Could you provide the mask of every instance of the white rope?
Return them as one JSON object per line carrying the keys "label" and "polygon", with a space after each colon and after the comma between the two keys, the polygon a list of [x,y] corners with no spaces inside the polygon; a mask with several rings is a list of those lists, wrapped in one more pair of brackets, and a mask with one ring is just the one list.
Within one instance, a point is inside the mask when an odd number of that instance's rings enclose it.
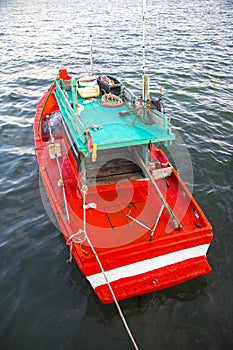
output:
{"label": "white rope", "polygon": [[110,92],[111,93],[106,93],[102,96],[101,101],[102,104],[108,104],[113,105],[122,104],[123,100],[118,96],[113,94]]}
{"label": "white rope", "polygon": [[152,235],[153,235],[156,228],[158,224],[160,218],[163,210],[164,208],[164,203],[161,208],[156,221],[154,226],[152,230]]}
{"label": "white rope", "polygon": [[86,202],[87,186],[83,186],[82,188],[83,196],[83,232],[85,233],[85,237],[96,259],[107,284],[116,306],[122,321],[129,336],[134,346],[135,350],[139,350],[139,349],[133,336],[130,330],[126,320],[121,309],[114,292],[109,281],[102,264],[95,249],[90,240],[86,232],[86,211],[87,207]]}
{"label": "white rope", "polygon": [[152,229],[147,226],[140,221],[133,217],[128,214],[126,214],[126,217],[130,218],[130,219],[143,227],[149,231],[151,231],[152,234]]}
{"label": "white rope", "polygon": [[69,237],[69,241],[73,242],[72,241],[75,236],[77,242],[81,244],[82,243],[86,240],[86,235],[84,231],[80,229],[77,233],[74,234]]}
{"label": "white rope", "polygon": [[164,208],[164,204],[163,204],[158,215],[157,219],[151,232],[151,234],[149,240],[149,241],[153,241],[152,240],[154,233],[159,221],[162,214]]}
{"label": "white rope", "polygon": [[86,233],[81,229],[76,233],[74,234],[69,237],[68,241],[70,244],[70,256],[68,260],[66,261],[72,262],[72,258],[73,242],[73,238],[75,238],[75,241],[80,244],[80,248],[81,246],[81,244],[86,241]]}

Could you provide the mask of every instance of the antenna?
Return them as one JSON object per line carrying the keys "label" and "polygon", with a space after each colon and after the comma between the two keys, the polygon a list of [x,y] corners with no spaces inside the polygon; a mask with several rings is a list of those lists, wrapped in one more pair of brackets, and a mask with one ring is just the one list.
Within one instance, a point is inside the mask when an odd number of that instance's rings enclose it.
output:
{"label": "antenna", "polygon": [[145,41],[146,29],[145,25],[146,11],[146,0],[143,0],[142,15],[142,33],[143,37],[142,40],[143,56],[142,67],[142,86],[143,84],[142,89],[142,97],[145,102],[146,99],[146,88],[147,82],[146,84],[145,67],[146,63],[145,58]]}
{"label": "antenna", "polygon": [[92,35],[90,35],[90,75],[93,75],[93,54],[92,39]]}

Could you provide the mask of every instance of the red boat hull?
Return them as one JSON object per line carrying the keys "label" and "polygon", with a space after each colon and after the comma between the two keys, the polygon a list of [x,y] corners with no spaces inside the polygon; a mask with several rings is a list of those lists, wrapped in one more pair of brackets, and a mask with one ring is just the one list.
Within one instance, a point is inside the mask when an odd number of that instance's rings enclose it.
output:
{"label": "red boat hull", "polygon": [[[170,287],[196,277],[209,273],[211,269],[206,258],[206,254],[212,239],[212,228],[202,211],[174,169],[168,180],[170,186],[162,179],[157,181],[160,190],[170,207],[174,210],[182,225],[180,230],[175,229],[167,212],[163,210],[152,240],[150,231],[153,226],[161,208],[161,202],[156,192],[148,179],[135,180],[111,184],[89,186],[87,194],[86,203],[95,203],[96,207],[87,209],[86,214],[87,234],[97,253],[106,274],[107,280],[103,274],[93,251],[86,240],[80,243],[77,239],[69,239],[83,227],[83,195],[79,188],[79,172],[65,136],[59,134],[58,141],[62,150],[62,157],[58,160],[62,171],[70,218],[68,223],[64,210],[64,204],[61,187],[57,186],[60,177],[56,162],[50,158],[48,148],[49,140],[43,136],[41,125],[45,116],[59,109],[54,94],[53,86],[42,98],[39,102],[35,117],[34,131],[36,150],[41,177],[48,197],[59,227],[80,269],[89,281],[102,303],[109,303],[114,301],[109,289],[110,284],[118,300]],[[129,217],[135,218],[139,224]]]}

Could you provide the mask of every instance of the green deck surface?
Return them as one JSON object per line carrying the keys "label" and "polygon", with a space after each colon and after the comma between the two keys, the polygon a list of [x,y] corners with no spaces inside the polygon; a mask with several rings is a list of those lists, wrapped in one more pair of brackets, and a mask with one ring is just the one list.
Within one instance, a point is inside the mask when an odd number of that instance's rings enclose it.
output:
{"label": "green deck surface", "polygon": [[[151,142],[165,141],[166,139],[170,139],[166,131],[162,130],[158,124],[148,125],[144,124],[126,105],[114,108],[110,108],[102,106],[97,102],[92,102],[85,106],[84,110],[81,114],[81,117],[84,122],[89,128],[93,125],[97,125],[102,127],[100,130],[92,130],[93,142],[97,144],[99,149],[104,148],[111,148],[129,145],[140,144],[144,144],[153,141]],[[123,111],[131,112],[130,115],[124,116],[118,114]]]}
{"label": "green deck surface", "polygon": [[[99,97],[93,101],[86,104],[82,104],[85,100],[78,96],[78,104],[83,106],[84,110],[78,116],[72,108],[68,100],[64,95],[59,85],[57,85],[56,93],[56,97],[64,119],[68,127],[74,141],[77,145],[79,150],[88,156],[86,141],[87,141],[84,135],[86,131],[91,131],[93,143],[96,144],[99,150],[104,149],[114,148],[137,145],[160,142],[171,142],[176,137],[170,131],[168,126],[169,118],[163,115],[158,113],[155,115],[157,119],[155,124],[146,124],[132,111],[132,107],[129,108],[126,104],[120,107],[115,107],[113,108],[102,106],[100,102],[101,97]],[[70,103],[72,100],[72,95],[69,90],[68,96]],[[128,115],[122,116],[118,112],[128,112]],[[101,128],[94,130],[93,126],[97,126]]]}

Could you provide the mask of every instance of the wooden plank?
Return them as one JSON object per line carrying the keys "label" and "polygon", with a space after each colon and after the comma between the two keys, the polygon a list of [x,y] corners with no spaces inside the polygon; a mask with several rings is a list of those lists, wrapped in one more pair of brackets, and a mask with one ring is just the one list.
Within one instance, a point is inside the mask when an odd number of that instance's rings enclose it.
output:
{"label": "wooden plank", "polygon": [[135,173],[117,174],[116,174],[108,176],[104,176],[95,178],[96,177],[91,178],[87,178],[87,183],[88,185],[114,183],[121,181],[129,180],[133,180],[142,179],[143,177],[141,172],[133,172]]}

